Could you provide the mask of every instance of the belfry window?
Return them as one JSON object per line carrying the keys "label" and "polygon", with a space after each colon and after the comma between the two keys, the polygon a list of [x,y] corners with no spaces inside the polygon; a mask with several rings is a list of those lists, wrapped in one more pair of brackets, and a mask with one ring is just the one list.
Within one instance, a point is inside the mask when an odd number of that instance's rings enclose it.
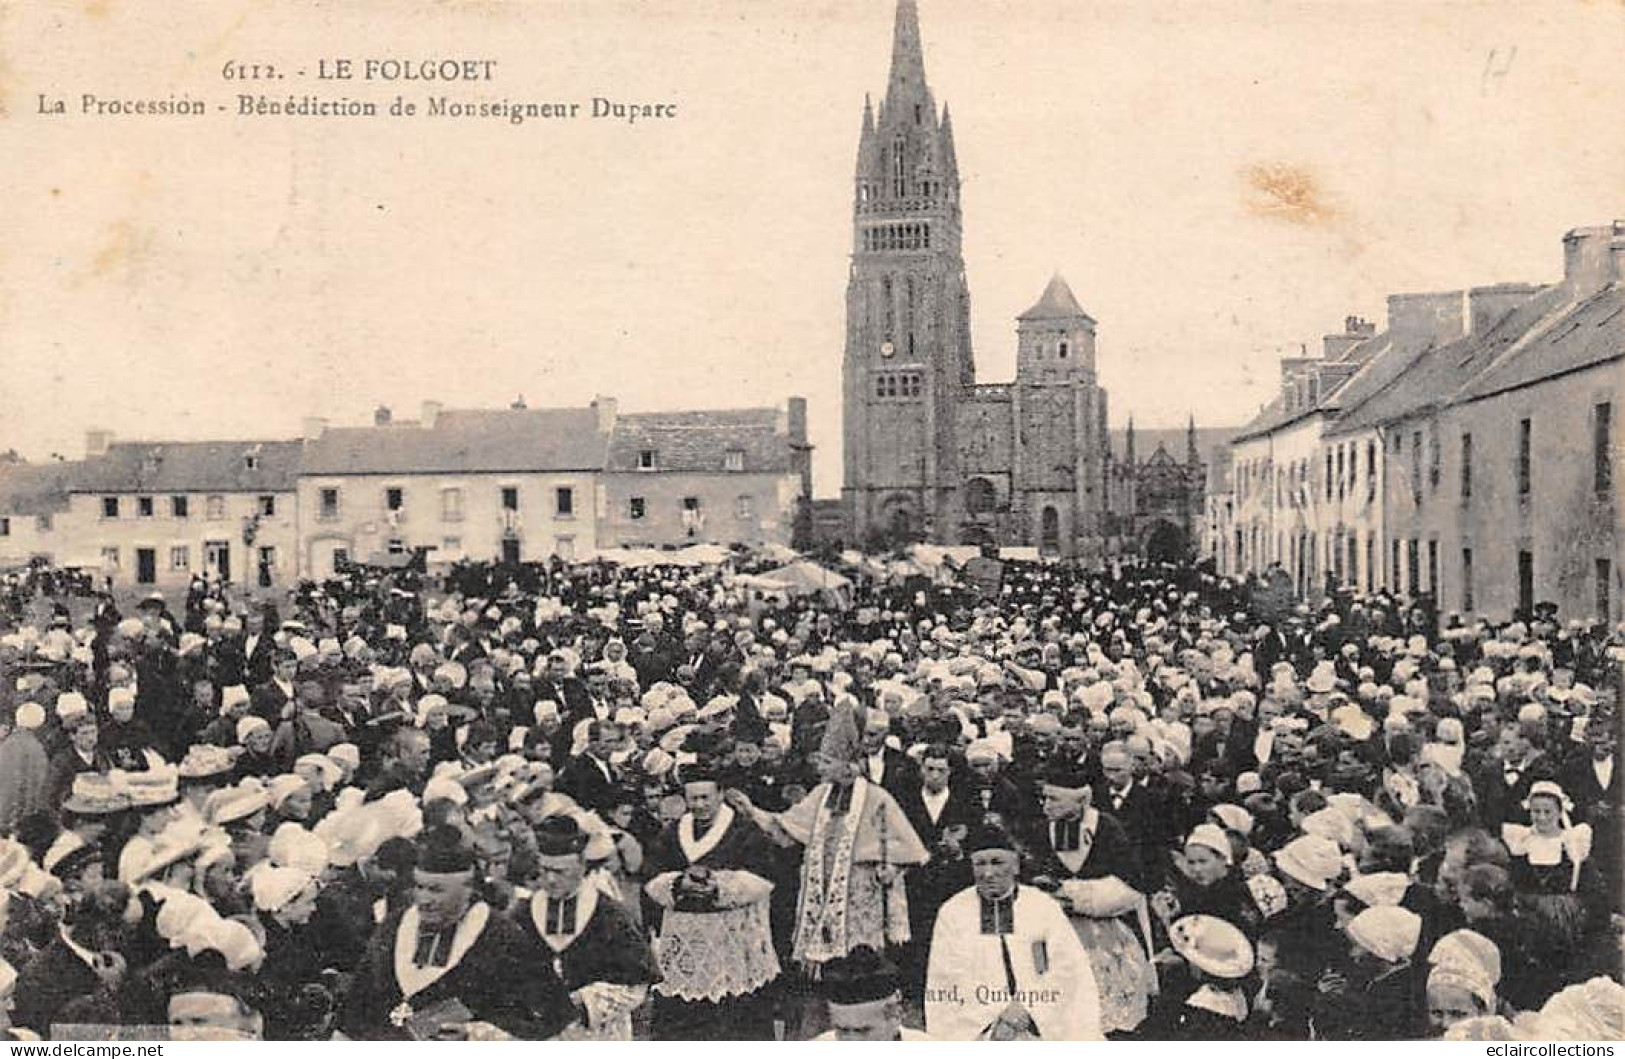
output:
{"label": "belfry window", "polygon": [[893,195],[900,198],[906,193],[904,143],[900,136],[894,143],[892,162],[893,186]]}

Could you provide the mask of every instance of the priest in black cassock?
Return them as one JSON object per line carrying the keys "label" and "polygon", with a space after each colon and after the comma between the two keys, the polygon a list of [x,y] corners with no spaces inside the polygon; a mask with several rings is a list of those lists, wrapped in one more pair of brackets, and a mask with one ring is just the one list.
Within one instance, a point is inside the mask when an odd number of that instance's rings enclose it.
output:
{"label": "priest in black cassock", "polygon": [[1117,819],[1093,806],[1090,779],[1078,765],[1058,760],[1050,765],[1041,779],[1043,817],[1031,828],[1026,843],[1032,884],[1057,898],[1087,952],[1099,992],[1102,1033],[1135,1030],[1147,1015],[1150,998],[1157,990],[1157,978],[1150,961],[1151,945],[1150,920],[1136,848]]}
{"label": "priest in black cassock", "polygon": [[413,903],[386,918],[374,933],[340,1016],[339,1031],[348,1039],[549,1039],[557,1036],[575,1020],[577,1011],[550,961],[542,958],[518,926],[475,898],[475,861],[455,827],[441,826],[426,831],[420,840]]}
{"label": "priest in black cassock", "polygon": [[665,830],[649,854],[647,892],[653,907],[646,919],[656,930],[661,980],[655,987],[655,1036],[661,1040],[773,1039],[771,1004],[763,991],[779,976],[780,966],[771,936],[769,920],[773,848],[766,835],[748,817],[724,804],[716,775],[702,764],[682,768],[680,775],[688,811]]}
{"label": "priest in black cassock", "polygon": [[576,1009],[579,1031],[573,1028],[568,1036],[599,1040],[632,1040],[632,1012],[644,1001],[649,985],[658,979],[658,970],[649,943],[620,900],[604,893],[596,882],[586,881],[585,851],[588,836],[573,817],[559,815],[545,818],[537,825],[537,887],[532,898],[516,907],[520,929],[531,939],[561,978]]}

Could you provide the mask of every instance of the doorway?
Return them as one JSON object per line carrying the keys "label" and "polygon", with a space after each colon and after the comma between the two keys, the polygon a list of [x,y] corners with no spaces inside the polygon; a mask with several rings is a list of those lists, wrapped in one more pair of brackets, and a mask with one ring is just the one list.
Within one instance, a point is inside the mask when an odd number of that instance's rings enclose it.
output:
{"label": "doorway", "polygon": [[138,548],[136,550],[136,579],[138,584],[146,585],[156,583],[156,550],[152,548]]}
{"label": "doorway", "polygon": [[231,577],[230,552],[230,543],[226,541],[207,541],[204,545],[204,554],[205,570],[214,573],[221,582],[229,581]]}
{"label": "doorway", "polygon": [[512,565],[518,565],[521,560],[521,543],[517,538],[507,537],[502,540],[501,545],[502,563]]}

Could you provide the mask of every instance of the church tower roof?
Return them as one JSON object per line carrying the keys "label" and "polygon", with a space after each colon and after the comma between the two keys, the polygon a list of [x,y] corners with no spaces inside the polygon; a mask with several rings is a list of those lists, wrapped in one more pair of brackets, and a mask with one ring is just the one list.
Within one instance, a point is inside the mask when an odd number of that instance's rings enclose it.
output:
{"label": "church tower roof", "polygon": [[1051,279],[1038,301],[1031,307],[1017,317],[1018,321],[1061,320],[1082,318],[1093,321],[1080,305],[1063,277],[1058,271]]}

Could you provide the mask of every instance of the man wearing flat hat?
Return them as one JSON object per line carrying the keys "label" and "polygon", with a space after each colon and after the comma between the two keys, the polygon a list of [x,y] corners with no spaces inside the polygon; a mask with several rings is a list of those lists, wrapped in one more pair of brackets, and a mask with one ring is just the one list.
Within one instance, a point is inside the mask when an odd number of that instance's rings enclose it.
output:
{"label": "man wearing flat hat", "polygon": [[1098,991],[1088,957],[1060,904],[1039,889],[1018,884],[1019,858],[1017,843],[1004,830],[986,826],[972,835],[967,847],[975,883],[944,903],[933,931],[925,995],[926,1029],[934,1038],[948,1040],[1014,1040],[1079,1041],[1101,1039]]}
{"label": "man wearing flat hat", "polygon": [[648,987],[659,977],[654,956],[644,935],[621,902],[605,894],[596,882],[585,882],[587,835],[573,817],[559,815],[545,818],[536,826],[536,893],[515,909],[521,931],[536,943],[539,958],[550,963],[569,991],[583,1036],[592,1040],[632,1040],[631,1012],[644,1001]]}
{"label": "man wearing flat hat", "polygon": [[567,992],[549,962],[539,961],[517,926],[475,898],[475,860],[457,829],[443,826],[426,831],[420,839],[413,902],[385,919],[373,935],[337,1024],[348,1039],[547,1039],[559,1035],[576,1016]]}

